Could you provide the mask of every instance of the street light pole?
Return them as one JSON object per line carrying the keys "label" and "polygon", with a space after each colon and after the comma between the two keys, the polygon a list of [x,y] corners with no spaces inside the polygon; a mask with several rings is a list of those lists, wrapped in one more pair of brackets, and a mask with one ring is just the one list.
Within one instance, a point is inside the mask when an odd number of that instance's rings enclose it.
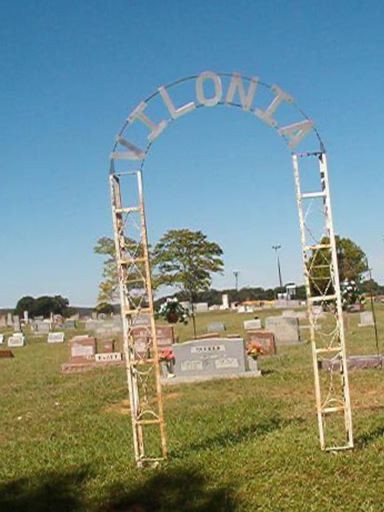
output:
{"label": "street light pole", "polygon": [[233,272],[235,279],[235,288],[237,292],[238,290],[238,283],[239,273],[241,273],[237,270],[234,270]]}
{"label": "street light pole", "polygon": [[275,252],[277,260],[278,275],[279,283],[280,288],[283,288],[282,278],[280,262],[278,252],[277,252],[280,248],[281,250],[281,245],[273,245],[272,248]]}

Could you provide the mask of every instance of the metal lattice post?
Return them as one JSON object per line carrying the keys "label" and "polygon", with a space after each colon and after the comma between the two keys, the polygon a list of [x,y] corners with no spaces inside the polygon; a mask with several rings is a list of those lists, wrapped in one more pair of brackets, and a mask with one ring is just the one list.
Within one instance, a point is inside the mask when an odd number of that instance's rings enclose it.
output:
{"label": "metal lattice post", "polygon": [[[323,152],[292,155],[301,238],[304,269],[313,360],[316,402],[320,443],[322,449],[337,450],[353,448],[352,418],[347,367],[344,327],[335,237],[333,225],[329,186],[326,154]],[[318,161],[320,177],[320,191],[303,192],[298,158],[314,158]],[[319,367],[322,358],[332,356],[328,371],[319,372]],[[340,428],[340,416],[344,427]],[[323,311],[327,312],[323,319]]]}
{"label": "metal lattice post", "polygon": [[[156,464],[167,456],[166,441],[160,377],[160,372],[155,322],[145,212],[141,171],[110,174],[110,184],[116,257],[123,327],[124,349],[131,414],[135,460],[138,466],[151,465]],[[137,205],[123,206],[121,183],[122,177],[137,178]],[[145,325],[140,324],[144,316],[147,320]],[[138,327],[140,331],[139,337],[134,333]]]}

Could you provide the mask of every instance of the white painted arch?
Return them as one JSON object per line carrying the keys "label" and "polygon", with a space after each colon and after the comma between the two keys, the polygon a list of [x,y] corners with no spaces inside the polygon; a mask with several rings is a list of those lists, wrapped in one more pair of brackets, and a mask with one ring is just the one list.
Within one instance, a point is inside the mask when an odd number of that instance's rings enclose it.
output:
{"label": "white painted arch", "polygon": [[[296,150],[309,135],[314,134],[320,147],[311,149],[324,152],[324,146],[313,121],[299,107],[291,95],[276,84],[270,85],[262,81],[256,76],[249,77],[238,73],[216,73],[212,71],[205,71],[199,74],[186,77],[160,87],[136,106],[127,117],[117,137],[110,156],[111,162],[110,172],[114,173],[116,161],[130,161],[138,163],[141,169],[153,144],[172,122],[185,115],[203,107],[211,108],[218,105],[236,107],[248,113],[258,119],[271,128],[283,139],[290,150]],[[184,85],[194,83],[195,95],[179,103],[173,98],[173,93]],[[284,106],[289,106],[292,120],[288,123],[279,121],[279,112]],[[132,133],[137,123],[145,127],[146,135],[141,141],[137,141]],[[259,93],[262,89],[268,92],[270,97],[268,101],[263,104],[259,100]],[[156,102],[161,103],[163,108],[163,116],[157,112],[151,112],[151,107]]]}

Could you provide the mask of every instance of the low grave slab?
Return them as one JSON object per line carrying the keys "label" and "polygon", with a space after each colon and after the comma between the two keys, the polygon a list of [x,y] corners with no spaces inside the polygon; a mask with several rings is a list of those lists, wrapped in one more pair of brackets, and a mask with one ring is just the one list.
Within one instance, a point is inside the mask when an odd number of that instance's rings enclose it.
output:
{"label": "low grave slab", "polygon": [[21,347],[25,346],[25,338],[23,334],[21,333],[14,333],[13,335],[8,338],[8,343],[7,341],[8,347],[16,348],[17,347]]}
{"label": "low grave slab", "polygon": [[10,350],[0,350],[0,359],[9,358],[14,358],[14,355],[12,351]]}
{"label": "low grave slab", "polygon": [[261,321],[260,319],[250,319],[252,320],[247,320],[243,322],[244,329],[247,330],[253,330],[260,329],[262,328]]}
{"label": "low grave slab", "polygon": [[52,332],[48,334],[47,341],[49,343],[63,343],[65,339],[65,335],[64,332]]}
{"label": "low grave slab", "polygon": [[[378,368],[384,368],[384,357],[380,355],[357,355],[353,356],[347,356],[347,366],[349,370],[367,369]],[[336,358],[322,360],[319,364],[320,369],[328,371],[330,370],[339,371],[340,369],[340,360],[337,356]]]}

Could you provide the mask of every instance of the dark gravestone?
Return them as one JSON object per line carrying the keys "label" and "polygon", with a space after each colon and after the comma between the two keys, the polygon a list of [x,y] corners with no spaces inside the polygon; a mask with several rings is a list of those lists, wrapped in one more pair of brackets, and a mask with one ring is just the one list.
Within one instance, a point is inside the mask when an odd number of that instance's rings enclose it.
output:
{"label": "dark gravestone", "polygon": [[261,346],[262,351],[262,355],[276,355],[276,348],[275,337],[273,333],[269,331],[256,330],[254,331],[247,331],[246,340],[247,338],[247,344],[255,343]]}
{"label": "dark gravestone", "polygon": [[0,350],[0,359],[3,358],[14,358],[14,355],[12,351],[10,350]]}
{"label": "dark gravestone", "polygon": [[92,337],[84,336],[76,336],[71,340],[70,345],[70,363],[80,363],[84,364],[91,363],[95,360],[96,346],[96,339]]}
{"label": "dark gravestone", "polygon": [[115,352],[115,340],[113,339],[109,339],[111,340],[99,340],[98,343],[98,352],[101,353],[111,353]]}

